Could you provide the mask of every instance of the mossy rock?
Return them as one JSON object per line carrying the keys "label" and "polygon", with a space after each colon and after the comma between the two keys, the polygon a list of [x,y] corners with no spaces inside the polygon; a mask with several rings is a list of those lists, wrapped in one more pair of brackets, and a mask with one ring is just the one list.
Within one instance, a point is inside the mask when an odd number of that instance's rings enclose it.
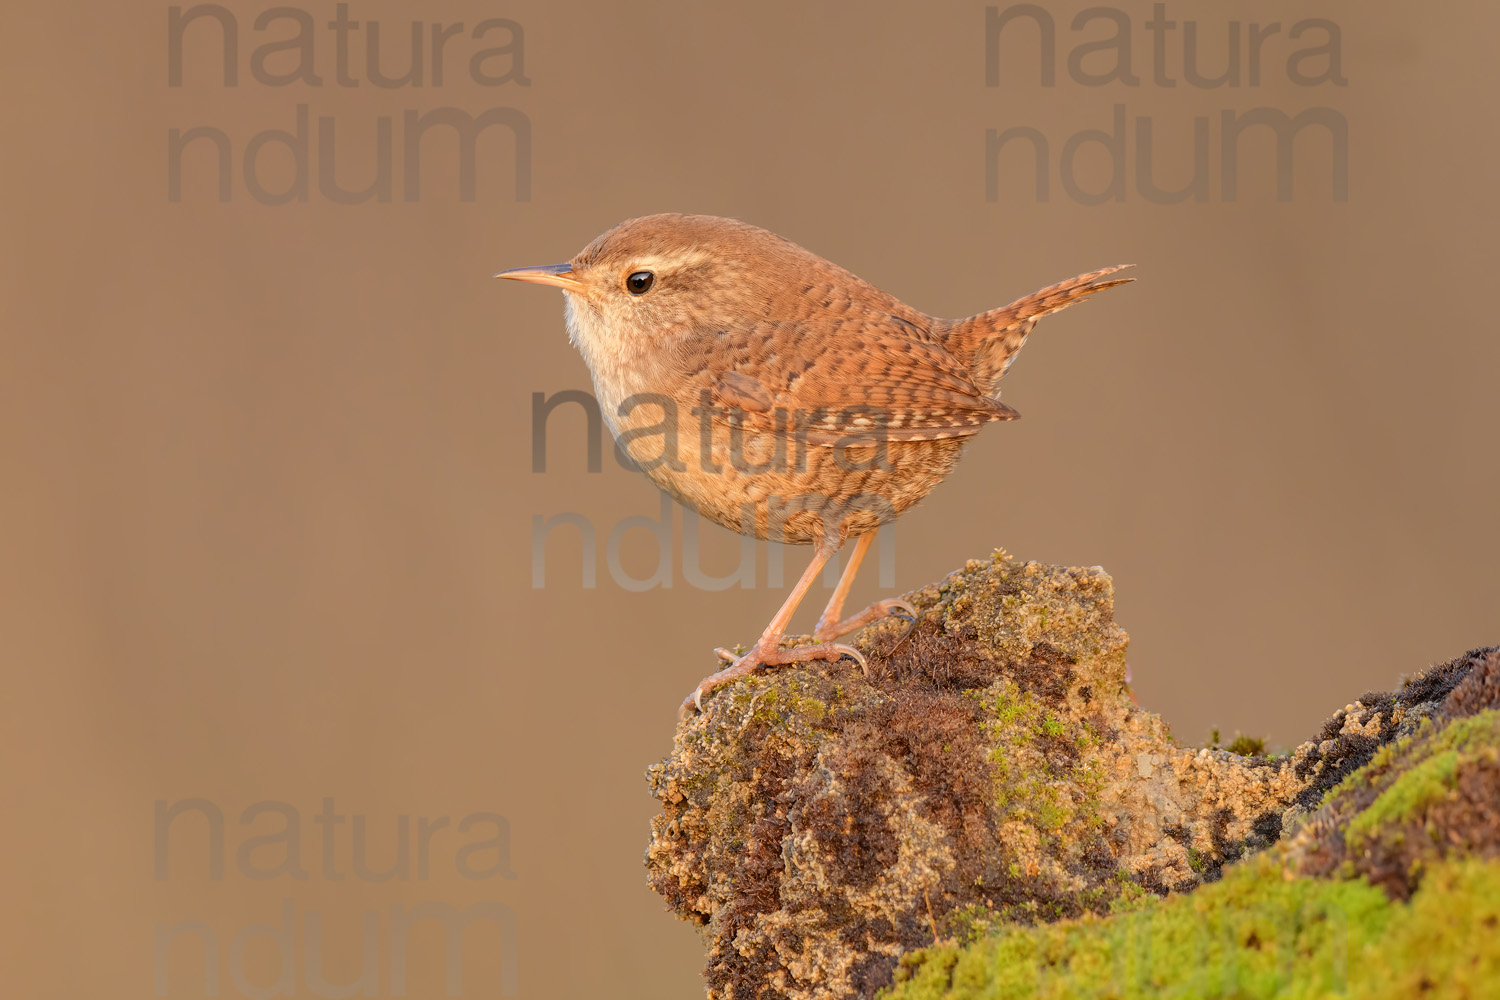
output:
{"label": "mossy rock", "polygon": [[1487,998],[1500,994],[1500,863],[1471,857],[1435,863],[1410,901],[1395,900],[1366,881],[1286,877],[1286,868],[1273,856],[1261,855],[1226,869],[1222,880],[1190,894],[1174,894],[1119,915],[1028,926],[1010,925],[971,945],[930,947],[906,956],[883,1000],[1056,1000],[1178,997],[1291,998],[1338,997],[1402,1000],[1419,997]]}
{"label": "mossy rock", "polygon": [[[1421,675],[1393,693],[1365,695],[1334,715],[1318,738],[1278,757],[1246,740],[1228,749],[1179,747],[1159,718],[1137,706],[1127,687],[1127,635],[1113,622],[1113,583],[1102,570],[1025,564],[998,552],[912,595],[918,624],[882,623],[860,636],[870,674],[849,663],[816,663],[760,672],[707,697],[704,712],[679,726],[671,756],[648,770],[651,787],[662,803],[646,858],[650,883],[678,915],[701,926],[708,941],[707,987],[710,998],[782,997],[797,1000],[872,996],[901,976],[896,996],[1060,996],[1036,970],[1114,962],[1110,949],[1131,935],[1172,958],[1142,972],[1144,984],[1199,974],[1190,947],[1230,963],[1240,996],[1275,995],[1275,974],[1297,984],[1304,953],[1310,970],[1342,953],[1327,935],[1345,920],[1348,941],[1375,942],[1422,899],[1413,889],[1482,855],[1487,814],[1470,800],[1489,789],[1494,734],[1483,718],[1500,688],[1485,650]],[[1203,927],[1256,921],[1259,906],[1270,923],[1236,943],[1201,941]],[[1462,847],[1437,844],[1460,826],[1466,831]],[[1448,728],[1459,715],[1473,716],[1462,730]]]}
{"label": "mossy rock", "polygon": [[965,1000],[983,998],[1285,997],[1480,998],[1500,996],[1500,713],[1500,658],[1500,650],[1487,648],[1428,671],[1389,695],[1368,695],[1332,718],[1318,744],[1325,759],[1344,760],[1329,743],[1354,732],[1388,737],[1323,795],[1317,810],[1288,820],[1288,836],[1268,851],[1223,869],[1223,880],[1190,893],[1146,899],[1126,913],[1037,925],[1006,924],[975,940],[921,949],[905,956],[885,1000]]}

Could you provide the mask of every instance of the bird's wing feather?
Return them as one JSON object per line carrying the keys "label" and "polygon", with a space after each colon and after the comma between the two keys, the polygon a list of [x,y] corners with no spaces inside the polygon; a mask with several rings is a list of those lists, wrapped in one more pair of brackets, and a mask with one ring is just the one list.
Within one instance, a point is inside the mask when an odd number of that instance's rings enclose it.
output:
{"label": "bird's wing feather", "polygon": [[759,320],[731,330],[707,330],[691,339],[679,359],[686,382],[695,396],[708,391],[715,409],[714,419],[759,430],[785,430],[802,434],[810,444],[829,447],[858,434],[893,440],[929,440],[972,435],[989,421],[1015,418],[1017,412],[980,392],[958,360],[930,333],[912,321],[871,310],[842,315],[830,328],[822,316],[815,334],[805,322]]}

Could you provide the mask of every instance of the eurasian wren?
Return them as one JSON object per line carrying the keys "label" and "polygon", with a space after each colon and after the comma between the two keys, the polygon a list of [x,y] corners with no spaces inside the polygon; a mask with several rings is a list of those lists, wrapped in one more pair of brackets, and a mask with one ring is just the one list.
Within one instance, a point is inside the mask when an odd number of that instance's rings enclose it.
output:
{"label": "eurasian wren", "polygon": [[[762,666],[849,656],[868,669],[858,650],[833,641],[889,614],[916,615],[906,602],[888,598],[844,619],[842,607],[877,528],[920,500],[953,469],[965,441],[987,423],[1019,416],[999,400],[997,385],[1039,318],[1130,279],[1109,278],[1120,266],[1082,274],[980,315],[955,321],[930,317],[788,240],[740,221],[709,216],[662,214],[627,220],[601,235],[566,264],[506,270],[495,276],[557,286],[564,291],[567,330],[589,366],[601,412],[625,451],[660,488],[722,525],[758,538],[813,546],[813,559],[758,641],[744,654],[715,650],[730,666],[704,679],[681,706],[684,717],[712,690]],[[781,647],[790,618],[824,565],[850,537],[858,540],[809,645]]]}

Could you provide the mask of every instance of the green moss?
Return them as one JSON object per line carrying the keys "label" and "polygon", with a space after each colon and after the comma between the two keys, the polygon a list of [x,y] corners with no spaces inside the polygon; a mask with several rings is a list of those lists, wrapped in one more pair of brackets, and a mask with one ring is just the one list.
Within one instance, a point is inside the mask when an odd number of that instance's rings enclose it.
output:
{"label": "green moss", "polygon": [[[1009,679],[1001,679],[988,689],[966,693],[977,701],[985,714],[980,726],[987,739],[997,817],[1002,821],[1022,821],[1037,830],[1043,851],[1060,859],[1075,857],[1086,837],[1098,831],[1105,824],[1097,803],[1108,778],[1100,761],[1083,756],[1066,761],[1049,752],[1041,741],[1063,740],[1082,750],[1095,742],[1087,723],[1050,710],[1044,702]],[[1103,912],[1118,891],[1113,885],[1098,900],[1077,899],[1084,908]]]}
{"label": "green moss", "polygon": [[1232,753],[1242,756],[1264,756],[1266,748],[1266,744],[1264,738],[1252,737],[1239,734],[1227,748]]}
{"label": "green moss", "polygon": [[1458,767],[1481,751],[1493,753],[1500,745],[1500,711],[1488,710],[1436,730],[1430,719],[1425,719],[1413,734],[1380,747],[1367,765],[1346,777],[1324,795],[1321,805],[1330,806],[1349,801],[1367,789],[1380,789],[1377,799],[1351,820],[1347,833],[1352,843],[1365,841],[1375,830],[1392,821],[1410,819],[1451,790]]}
{"label": "green moss", "polygon": [[1473,859],[1438,865],[1429,870],[1404,919],[1391,923],[1379,949],[1369,956],[1369,980],[1381,984],[1382,992],[1370,991],[1369,996],[1392,997],[1479,997],[1500,995],[1500,936],[1495,932],[1500,923],[1500,864]]}
{"label": "green moss", "polygon": [[821,722],[829,711],[828,703],[804,693],[804,686],[795,679],[784,681],[774,676],[748,678],[738,684],[733,694],[734,703],[739,707],[751,709],[751,718],[758,723],[771,728],[801,724],[805,726]]}
{"label": "green moss", "polygon": [[803,693],[803,687],[794,679],[788,686],[787,705],[789,711],[812,722],[819,722],[827,715],[828,707],[826,703],[819,699]]}
{"label": "green moss", "polygon": [[946,914],[940,921],[943,934],[947,938],[951,938],[958,945],[971,944],[985,937],[996,923],[997,915],[992,908],[976,904],[971,904]]}
{"label": "green moss", "polygon": [[1072,815],[1073,810],[1067,805],[1063,803],[1056,789],[1044,785],[1036,790],[1032,806],[1032,811],[1037,827],[1041,830],[1047,832],[1055,831],[1064,825]]}
{"label": "green moss", "polygon": [[1389,823],[1411,819],[1428,806],[1444,797],[1454,784],[1460,756],[1457,750],[1445,750],[1423,761],[1404,773],[1366,809],[1350,821],[1346,836],[1351,847],[1356,847]]}
{"label": "green moss", "polygon": [[1464,752],[1495,745],[1500,738],[1500,711],[1491,709],[1456,721],[1442,729],[1434,740],[1434,749],[1452,749]]}
{"label": "green moss", "polygon": [[1010,926],[967,946],[936,947],[906,956],[897,974],[897,984],[883,995],[890,1000],[966,1000],[970,998],[1175,997],[1313,997],[1404,998],[1414,996],[1500,996],[1500,935],[1482,931],[1500,921],[1500,863],[1472,860],[1435,866],[1410,904],[1397,903],[1362,881],[1288,880],[1274,861],[1262,855],[1226,872],[1225,878],[1190,895],[1135,903],[1133,909],[1103,918],[1091,917],[1039,926]]}
{"label": "green moss", "polygon": [[1385,772],[1405,754],[1416,739],[1429,737],[1433,728],[1431,720],[1424,720],[1415,734],[1385,744],[1376,751],[1367,765],[1351,774],[1349,778],[1359,778],[1359,782],[1349,782],[1347,777],[1340,785],[1347,783],[1352,787],[1356,785],[1367,785]]}
{"label": "green moss", "polygon": [[1077,902],[1083,910],[1095,914],[1106,914],[1131,912],[1147,902],[1157,900],[1156,896],[1133,881],[1126,870],[1120,868],[1114,877],[1095,887],[1081,890],[1077,895]]}
{"label": "green moss", "polygon": [[776,707],[780,697],[778,690],[774,687],[768,687],[759,691],[750,698],[750,703],[753,707],[752,717],[756,722],[773,727],[780,726],[784,720],[782,713],[778,711]]}
{"label": "green moss", "polygon": [[1154,904],[1160,899],[1155,894],[1142,887],[1131,878],[1129,872],[1121,868],[1113,879],[1117,893],[1108,905],[1108,912],[1114,914],[1131,912]]}
{"label": "green moss", "polygon": [[1009,727],[1026,714],[1028,707],[1034,707],[1035,699],[1025,692],[1020,692],[1009,685],[1002,684],[996,694],[992,709],[994,716],[994,727]]}

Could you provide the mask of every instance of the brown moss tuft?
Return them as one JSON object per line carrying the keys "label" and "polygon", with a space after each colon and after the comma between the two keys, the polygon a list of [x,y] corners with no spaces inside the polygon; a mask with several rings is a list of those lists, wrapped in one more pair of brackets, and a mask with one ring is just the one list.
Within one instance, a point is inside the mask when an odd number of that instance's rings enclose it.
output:
{"label": "brown moss tuft", "polygon": [[1444,713],[1452,718],[1466,717],[1481,711],[1500,708],[1500,647],[1472,651],[1457,661],[1466,667],[1446,698],[1443,707]]}

